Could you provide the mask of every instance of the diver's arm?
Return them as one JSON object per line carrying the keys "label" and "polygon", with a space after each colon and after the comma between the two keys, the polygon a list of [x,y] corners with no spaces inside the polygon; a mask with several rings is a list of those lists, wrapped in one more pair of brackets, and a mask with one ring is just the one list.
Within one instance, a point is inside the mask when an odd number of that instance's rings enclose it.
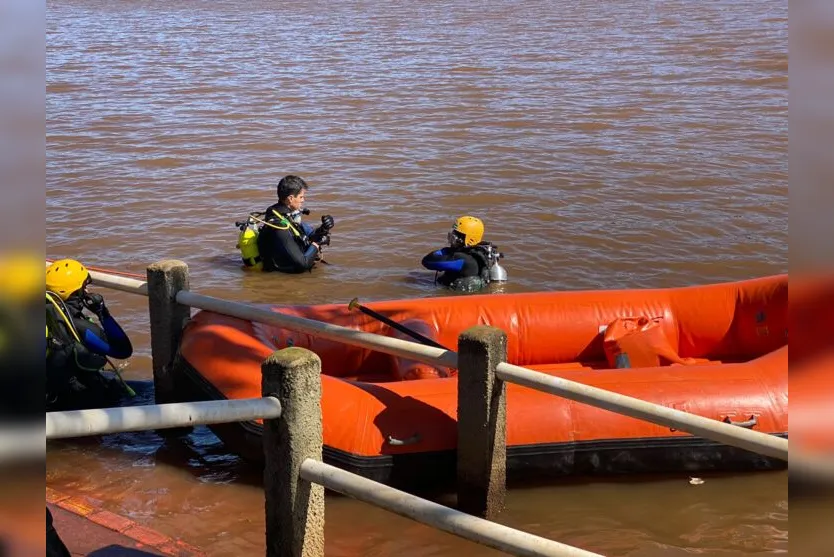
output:
{"label": "diver's arm", "polygon": [[99,318],[103,327],[99,327],[88,321],[80,319],[74,321],[84,346],[92,352],[102,355],[122,359],[128,359],[132,354],[132,345],[127,335],[106,309],[100,311]]}
{"label": "diver's arm", "polygon": [[302,231],[305,236],[310,237],[317,231],[311,224],[302,221],[300,224]]}
{"label": "diver's arm", "polygon": [[447,247],[436,251],[431,252],[422,259],[422,265],[429,270],[445,272],[460,272],[464,269],[465,261],[461,255]]}
{"label": "diver's arm", "polygon": [[120,359],[126,359],[132,356],[133,349],[132,344],[129,338],[117,321],[112,317],[109,311],[105,308],[99,317],[106,336],[109,342],[110,348],[107,355]]}
{"label": "diver's arm", "polygon": [[303,254],[304,262],[304,269],[307,270],[311,269],[317,260],[317,256],[319,252],[319,248],[317,244],[311,243],[310,245]]}
{"label": "diver's arm", "polygon": [[289,230],[281,230],[278,235],[293,266],[297,272],[303,272],[311,269],[316,261],[316,256],[318,252],[318,248],[311,243],[306,249],[302,249]]}

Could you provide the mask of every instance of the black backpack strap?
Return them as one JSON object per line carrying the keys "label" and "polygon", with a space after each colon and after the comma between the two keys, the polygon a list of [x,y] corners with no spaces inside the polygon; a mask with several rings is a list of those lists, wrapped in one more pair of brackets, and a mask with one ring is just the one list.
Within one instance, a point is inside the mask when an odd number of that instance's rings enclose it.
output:
{"label": "black backpack strap", "polygon": [[479,244],[470,248],[469,252],[477,262],[479,266],[479,274],[486,284],[490,282],[490,270],[491,264],[487,255],[485,247]]}

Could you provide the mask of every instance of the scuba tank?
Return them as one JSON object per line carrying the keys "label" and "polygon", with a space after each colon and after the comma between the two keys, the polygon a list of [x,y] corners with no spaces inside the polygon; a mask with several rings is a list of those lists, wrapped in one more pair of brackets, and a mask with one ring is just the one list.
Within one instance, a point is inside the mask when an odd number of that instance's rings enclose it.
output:
{"label": "scuba tank", "polygon": [[508,279],[508,274],[505,268],[499,264],[498,260],[504,257],[502,253],[498,253],[493,263],[490,268],[490,278],[492,282],[506,282]]}
{"label": "scuba tank", "polygon": [[[282,226],[266,221],[266,214],[261,212],[251,212],[245,221],[238,221],[234,224],[239,230],[236,248],[240,250],[241,258],[245,270],[253,270],[260,271],[264,269],[258,246],[258,239],[261,229],[258,225],[269,226],[283,230],[291,226],[296,240],[300,243],[303,250],[307,248],[310,240],[307,234],[302,234],[298,229],[304,230],[304,226],[301,222],[301,215],[309,215],[311,211],[305,208],[286,215],[278,215],[287,226]],[[326,242],[319,241],[321,245],[329,245],[329,235]]]}
{"label": "scuba tank", "polygon": [[489,280],[491,282],[506,282],[508,279],[508,274],[505,268],[499,264],[499,260],[504,258],[504,254],[498,251],[498,247],[489,242],[484,241],[477,245],[484,254],[487,261]]}
{"label": "scuba tank", "polygon": [[261,271],[263,266],[259,252],[257,242],[259,231],[256,220],[252,217],[259,213],[251,213],[246,221],[239,221],[235,223],[239,230],[240,230],[236,247],[240,250],[242,260],[247,270],[254,270]]}

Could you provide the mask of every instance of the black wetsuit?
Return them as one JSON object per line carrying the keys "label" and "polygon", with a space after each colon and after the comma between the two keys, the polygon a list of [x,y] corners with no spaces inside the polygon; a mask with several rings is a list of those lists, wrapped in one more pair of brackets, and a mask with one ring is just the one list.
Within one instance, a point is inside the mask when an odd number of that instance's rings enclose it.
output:
{"label": "black wetsuit", "polygon": [[[47,373],[46,391],[47,395],[47,408],[51,410],[102,407],[116,402],[123,394],[122,386],[102,375],[101,371],[107,363],[107,356],[122,359],[130,358],[133,348],[127,335],[103,305],[98,317],[101,327],[83,313],[83,305],[80,296],[71,296],[62,306],[57,295],[51,294],[63,310],[58,310],[52,302],[46,300],[46,322],[49,333],[48,338],[46,363]],[[71,331],[64,318],[64,314],[70,320],[75,332]]]}
{"label": "black wetsuit", "polygon": [[315,263],[319,252],[317,248],[310,243],[320,236],[320,229],[314,229],[306,223],[296,223],[292,221],[289,210],[285,205],[275,204],[266,209],[264,219],[268,223],[261,226],[257,241],[259,253],[263,262],[263,271],[277,271],[287,273],[299,273],[311,270]]}
{"label": "black wetsuit", "polygon": [[422,260],[422,264],[425,268],[443,273],[438,279],[438,283],[456,290],[478,290],[489,284],[488,262],[478,247],[468,248],[457,248],[446,247],[429,253]]}

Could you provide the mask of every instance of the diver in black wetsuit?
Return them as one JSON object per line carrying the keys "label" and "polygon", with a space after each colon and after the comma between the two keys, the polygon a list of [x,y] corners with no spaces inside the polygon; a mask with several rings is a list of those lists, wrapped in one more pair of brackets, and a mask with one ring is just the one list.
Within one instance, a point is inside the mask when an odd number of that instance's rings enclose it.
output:
{"label": "diver in black wetsuit", "polygon": [[498,263],[498,259],[503,256],[488,242],[483,242],[484,226],[480,219],[470,216],[464,216],[457,219],[448,236],[449,246],[429,253],[422,260],[422,264],[425,268],[442,273],[436,282],[457,291],[474,292],[482,290],[492,281],[506,281],[506,272]]}
{"label": "diver in black wetsuit", "polygon": [[304,180],[297,176],[289,175],[281,179],[277,187],[278,202],[266,209],[264,217],[265,221],[258,234],[257,245],[263,264],[263,271],[278,271],[286,273],[299,273],[310,270],[320,258],[321,247],[330,244],[330,231],[334,226],[334,218],[329,215],[322,216],[322,224],[317,229],[301,221],[301,215],[308,213],[303,207],[308,186]]}
{"label": "diver in black wetsuit", "polygon": [[[133,392],[122,382],[107,377],[100,372],[108,362],[108,356],[120,359],[130,358],[133,348],[127,335],[110,313],[101,295],[86,291],[91,280],[87,269],[78,261],[65,259],[54,262],[46,271],[46,372],[46,410],[93,408],[109,406],[118,402],[124,394]],[[97,316],[100,326],[84,313],[85,309]]]}

